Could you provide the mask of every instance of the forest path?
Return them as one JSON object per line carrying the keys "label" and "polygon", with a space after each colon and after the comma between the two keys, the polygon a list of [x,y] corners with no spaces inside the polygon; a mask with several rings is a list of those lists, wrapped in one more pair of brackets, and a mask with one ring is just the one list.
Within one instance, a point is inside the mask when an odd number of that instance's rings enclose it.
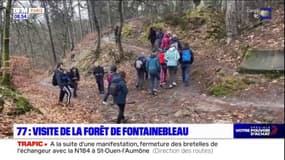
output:
{"label": "forest path", "polygon": [[[284,105],[281,103],[268,101],[268,103],[253,101],[245,101],[235,98],[219,98],[206,95],[199,90],[199,83],[195,81],[195,77],[191,77],[190,87],[186,88],[182,85],[182,82],[179,71],[177,75],[178,86],[172,89],[160,89],[157,96],[150,95],[147,90],[147,85],[145,85],[145,90],[139,91],[135,88],[135,72],[131,62],[126,62],[124,65],[127,71],[127,75],[131,80],[128,81],[129,94],[128,95],[128,103],[126,109],[126,114],[129,119],[129,123],[220,123],[251,122],[255,123],[262,122],[283,122],[284,116]],[[35,79],[33,83],[30,83],[23,88],[19,88],[43,114],[42,119],[39,123],[113,123],[118,111],[117,106],[113,105],[102,105],[102,97],[98,96],[97,86],[95,80],[90,78],[82,77],[79,85],[78,98],[72,99],[73,107],[65,107],[56,105],[58,98],[59,89],[51,85],[51,76],[48,77]],[[123,44],[124,49],[134,51],[134,53],[150,53],[149,49],[124,43]],[[115,44],[111,38],[103,37],[103,43]]]}

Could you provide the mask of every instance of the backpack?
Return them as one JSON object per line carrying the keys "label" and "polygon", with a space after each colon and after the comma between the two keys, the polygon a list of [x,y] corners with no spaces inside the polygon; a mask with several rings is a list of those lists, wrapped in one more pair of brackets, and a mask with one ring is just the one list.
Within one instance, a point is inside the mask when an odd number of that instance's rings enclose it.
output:
{"label": "backpack", "polygon": [[143,61],[139,59],[137,59],[135,63],[135,68],[138,69],[142,69],[143,67]]}
{"label": "backpack", "polygon": [[149,62],[148,67],[148,69],[149,73],[153,74],[157,74],[159,71],[158,72],[157,62],[157,58],[150,58],[148,64]]}
{"label": "backpack", "polygon": [[158,59],[159,57],[159,63],[161,64],[165,64],[165,54],[162,52],[160,53]]}
{"label": "backpack", "polygon": [[192,57],[192,53],[191,50],[187,49],[188,50],[183,50],[182,53],[182,60],[181,58],[182,62],[191,62]]}
{"label": "backpack", "polygon": [[56,73],[54,72],[52,79],[52,84],[53,86],[57,86],[58,85],[56,77]]}

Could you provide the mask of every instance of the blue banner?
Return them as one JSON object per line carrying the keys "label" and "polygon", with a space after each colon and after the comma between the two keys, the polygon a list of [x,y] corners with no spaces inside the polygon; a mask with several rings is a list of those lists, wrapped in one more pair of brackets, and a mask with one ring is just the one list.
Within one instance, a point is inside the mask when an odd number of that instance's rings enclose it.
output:
{"label": "blue banner", "polygon": [[234,138],[284,138],[284,124],[234,124]]}

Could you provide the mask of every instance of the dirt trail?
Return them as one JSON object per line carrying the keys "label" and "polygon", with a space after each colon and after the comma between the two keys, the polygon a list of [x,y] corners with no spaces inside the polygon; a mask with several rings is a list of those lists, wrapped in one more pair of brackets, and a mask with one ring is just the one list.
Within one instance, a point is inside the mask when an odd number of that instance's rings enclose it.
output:
{"label": "dirt trail", "polygon": [[[158,96],[154,97],[147,92],[147,85],[145,85],[145,90],[139,91],[135,88],[135,82],[134,78],[128,81],[129,94],[128,95],[128,102],[132,102],[126,106],[126,114],[129,118],[129,123],[222,123],[245,122],[252,122],[256,123],[263,122],[283,122],[284,117],[283,104],[273,103],[274,102],[263,103],[242,101],[238,99],[220,98],[212,97],[202,93],[199,89],[199,84],[195,81],[195,77],[191,77],[191,86],[188,88],[183,87],[181,83],[181,79],[178,72],[178,87],[171,89],[160,89]],[[98,94],[95,80],[89,78],[83,77],[79,85],[78,98],[72,100],[74,106],[69,108],[55,105],[58,98],[58,88],[51,85],[51,79],[50,76],[46,78],[39,78],[25,87],[19,89],[23,94],[29,98],[34,105],[43,113],[40,119],[33,121],[37,123],[113,123],[118,111],[116,105],[102,105],[102,98]],[[134,53],[140,53],[144,52],[146,54],[151,52],[147,49],[123,43],[123,48],[137,52]],[[131,62],[127,62],[123,65],[131,70],[127,75],[135,75]],[[103,42],[113,44],[113,40],[107,37],[103,37]]]}

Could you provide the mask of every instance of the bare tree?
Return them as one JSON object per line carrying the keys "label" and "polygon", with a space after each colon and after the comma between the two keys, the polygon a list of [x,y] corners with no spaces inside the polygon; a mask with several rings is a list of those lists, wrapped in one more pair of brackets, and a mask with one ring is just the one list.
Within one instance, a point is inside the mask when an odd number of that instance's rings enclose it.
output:
{"label": "bare tree", "polygon": [[112,16],[111,5],[111,1],[107,1],[108,17],[108,20],[109,24],[113,30],[113,26],[112,23],[113,25]]}
{"label": "bare tree", "polygon": [[226,17],[225,21],[226,19],[226,27],[227,39],[227,43],[229,43],[232,39],[232,38],[238,34],[237,19],[236,5],[236,1],[227,1]]}
{"label": "bare tree", "polygon": [[[2,11],[4,7],[3,6],[3,2],[4,1],[0,0],[0,52],[2,55],[2,37],[3,39],[2,34]],[[1,67],[1,62],[0,65]]]}
{"label": "bare tree", "polygon": [[118,8],[120,16],[120,23],[118,35],[118,45],[120,56],[120,58],[124,56],[124,53],[121,41],[121,34],[123,26],[123,14],[122,10],[123,6],[123,0],[119,0],[119,1],[118,5],[119,4]]}
{"label": "bare tree", "polygon": [[2,58],[2,65],[3,63],[2,69],[3,67],[2,74],[2,79],[1,84],[3,85],[10,86],[11,80],[10,82],[9,64],[10,55],[9,51],[9,47],[10,29],[10,16],[12,8],[12,0],[8,0],[7,3],[7,5],[5,13],[5,22],[3,30],[3,41]]}
{"label": "bare tree", "polygon": [[91,8],[94,25],[95,25],[97,33],[97,41],[96,52],[95,50],[96,57],[99,57],[100,48],[101,38],[101,33],[99,24],[96,14],[95,5],[95,1],[91,0],[90,3],[91,1]]}
{"label": "bare tree", "polygon": [[43,6],[45,11],[44,13],[48,29],[49,37],[50,39],[51,49],[52,47],[53,61],[55,65],[57,62],[56,52],[55,50],[54,43],[53,39],[52,32],[50,24],[48,12],[47,7],[47,1],[45,0],[43,2]]}
{"label": "bare tree", "polygon": [[82,24],[81,11],[81,5],[80,0],[78,0],[78,8],[79,18],[80,26],[79,31],[80,29],[80,39],[82,39],[83,35],[83,29],[81,28],[83,28]]}

